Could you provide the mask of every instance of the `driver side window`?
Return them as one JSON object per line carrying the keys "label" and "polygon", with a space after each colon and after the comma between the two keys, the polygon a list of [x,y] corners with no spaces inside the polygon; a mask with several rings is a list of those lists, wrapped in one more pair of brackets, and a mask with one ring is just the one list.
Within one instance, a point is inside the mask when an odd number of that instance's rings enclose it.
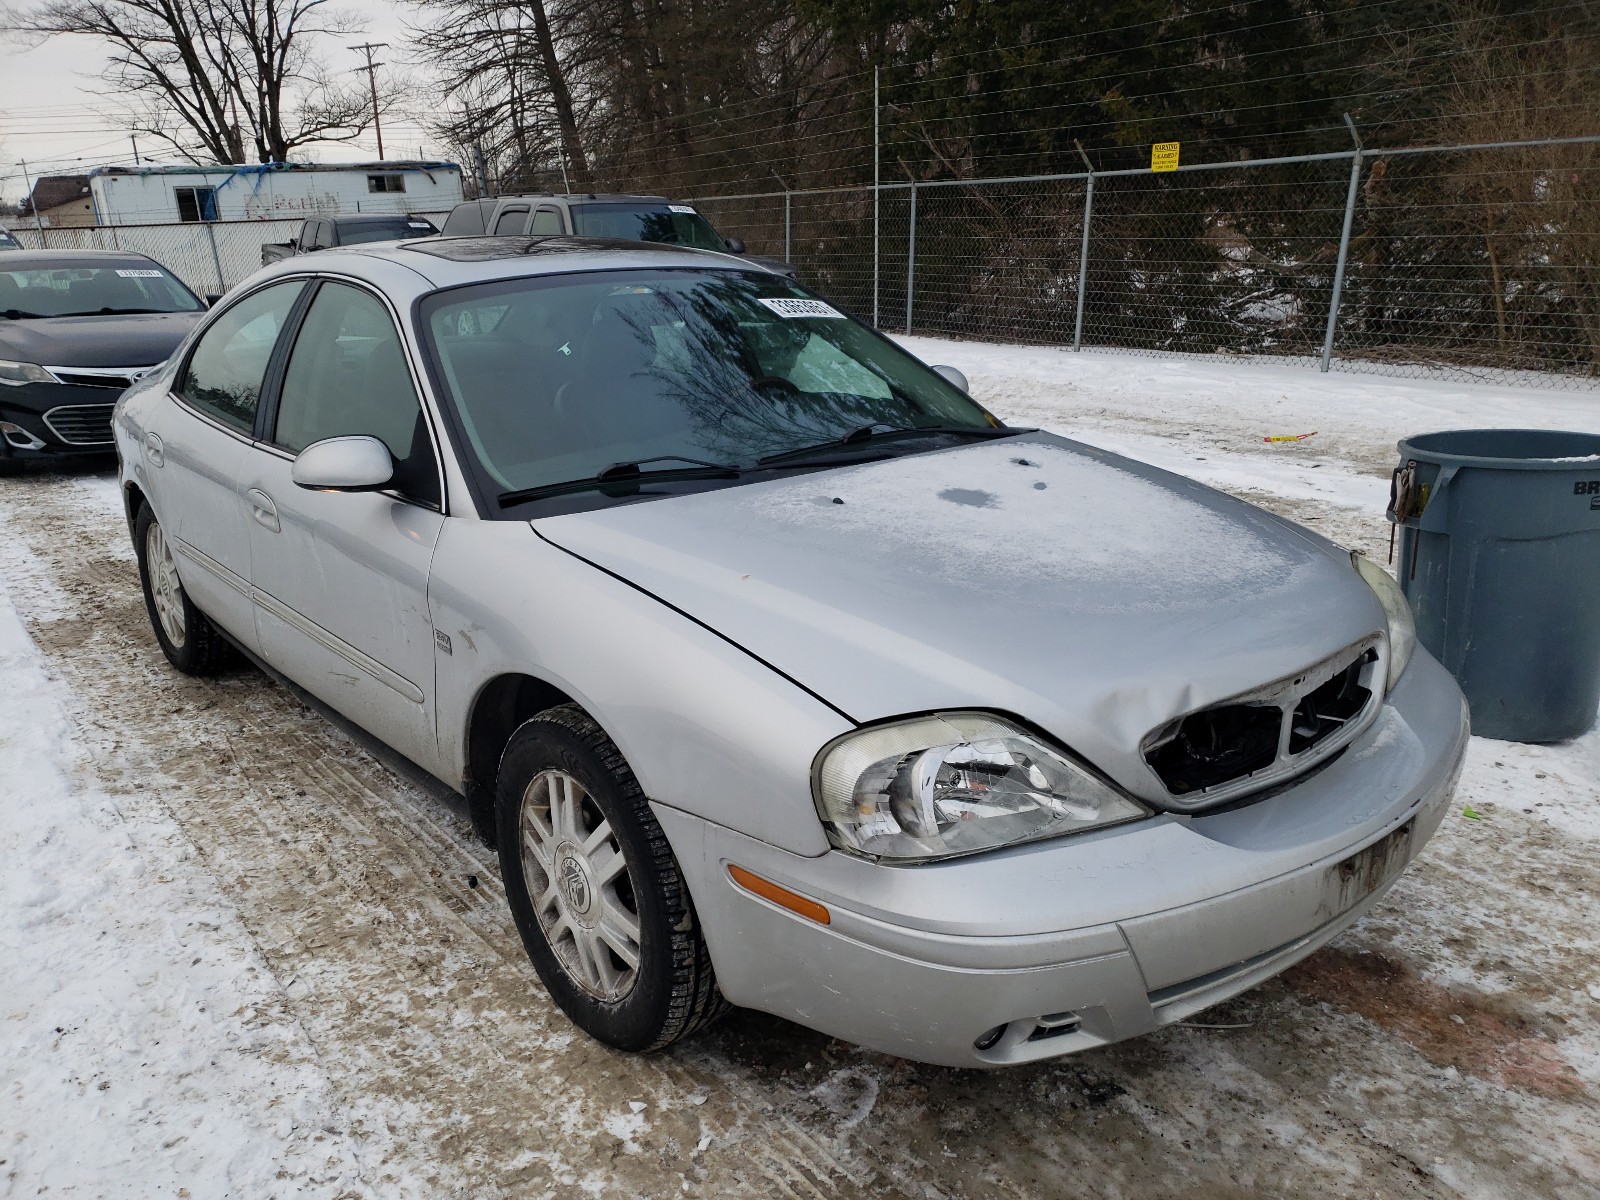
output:
{"label": "driver side window", "polygon": [[361,435],[376,437],[386,445],[395,461],[394,489],[408,498],[438,509],[441,503],[437,466],[431,436],[410,374],[402,341],[386,308],[371,293],[345,284],[324,282],[307,310],[289,358],[283,381],[272,442],[294,455],[316,441],[338,436]]}

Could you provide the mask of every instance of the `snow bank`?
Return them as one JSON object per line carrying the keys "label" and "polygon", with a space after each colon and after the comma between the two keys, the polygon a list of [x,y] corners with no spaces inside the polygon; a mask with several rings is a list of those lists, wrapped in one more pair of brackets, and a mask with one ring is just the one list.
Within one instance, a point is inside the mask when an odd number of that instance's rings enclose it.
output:
{"label": "snow bank", "polygon": [[148,802],[118,800],[78,780],[85,756],[71,735],[57,695],[4,590],[0,590],[0,954],[7,966],[0,1001],[0,1195],[101,1197],[266,1196],[278,1185],[308,1196],[362,1195],[356,1145],[341,1130],[335,1101],[304,1035],[288,1016],[265,963],[182,834]]}

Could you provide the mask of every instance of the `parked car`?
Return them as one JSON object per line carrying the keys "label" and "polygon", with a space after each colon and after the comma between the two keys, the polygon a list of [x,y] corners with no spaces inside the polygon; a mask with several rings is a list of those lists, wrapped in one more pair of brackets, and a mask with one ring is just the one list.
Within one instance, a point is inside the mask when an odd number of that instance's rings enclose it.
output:
{"label": "parked car", "polygon": [[663,196],[534,193],[466,201],[456,205],[446,219],[442,232],[447,236],[506,235],[573,235],[667,244],[732,254],[792,278],[796,270],[784,260],[747,254],[742,239],[721,236],[692,205],[671,201]]}
{"label": "parked car", "polygon": [[616,1048],[649,1051],[704,1026],[727,1002],[767,1011],[888,1054],[959,1066],[1000,1066],[1091,1048],[1170,1024],[1258,983],[1323,945],[1378,901],[1442,821],[1469,735],[1462,693],[1415,639],[1407,603],[1384,570],[1285,520],[1181,477],[1059,436],[1005,425],[966,394],[957,371],[931,367],[782,276],[686,249],[548,237],[438,238],[278,264],[239,287],[166,365],[125,394],[115,421],[123,490],[154,634],[172,666],[197,675],[220,669],[231,642],[457,790],[497,841],[505,888],[527,952],[552,997],[583,1030]]}
{"label": "parked car", "polygon": [[116,395],[171,354],[205,309],[201,300],[159,263],[140,254],[83,250],[15,250],[0,258],[0,474],[31,460],[114,453],[110,418]]}
{"label": "parked car", "polygon": [[23,248],[20,242],[8,231],[0,228],[0,251],[11,250],[19,250]]}
{"label": "parked car", "polygon": [[288,242],[262,244],[262,266],[301,254],[332,248],[392,240],[411,239],[435,235],[440,230],[425,217],[402,214],[348,214],[307,219],[295,237]]}

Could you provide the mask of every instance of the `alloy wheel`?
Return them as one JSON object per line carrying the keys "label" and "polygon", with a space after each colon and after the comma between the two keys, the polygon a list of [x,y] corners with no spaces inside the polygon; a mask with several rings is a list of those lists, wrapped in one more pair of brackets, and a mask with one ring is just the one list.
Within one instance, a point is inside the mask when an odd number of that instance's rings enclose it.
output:
{"label": "alloy wheel", "polygon": [[164,634],[173,647],[180,648],[184,645],[186,634],[183,593],[174,558],[160,524],[152,522],[149,526],[146,537],[146,562],[153,603]]}
{"label": "alloy wheel", "polygon": [[519,818],[520,858],[529,897],[545,938],[569,978],[592,997],[613,1003],[627,996],[636,982],[640,958],[640,921],[634,889],[621,846],[611,826],[582,784],[571,773],[549,768],[535,775],[523,793]]}

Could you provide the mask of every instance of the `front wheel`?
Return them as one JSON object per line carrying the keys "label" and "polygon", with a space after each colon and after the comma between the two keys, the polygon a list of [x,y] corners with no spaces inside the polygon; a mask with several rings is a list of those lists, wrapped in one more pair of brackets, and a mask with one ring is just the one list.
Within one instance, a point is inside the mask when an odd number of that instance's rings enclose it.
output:
{"label": "front wheel", "polygon": [[135,521],[134,538],[142,587],[148,613],[156,638],[170,664],[185,674],[203,676],[216,674],[227,665],[231,656],[229,644],[189,598],[180,580],[170,539],[147,504],[141,506]]}
{"label": "front wheel", "polygon": [[542,712],[515,730],[501,759],[496,792],[497,838],[508,902],[531,961],[552,997],[573,1022],[595,1039],[625,1051],[653,1051],[709,1025],[725,1009],[682,874],[654,814],[621,754],[599,726],[575,705],[565,705]]}

